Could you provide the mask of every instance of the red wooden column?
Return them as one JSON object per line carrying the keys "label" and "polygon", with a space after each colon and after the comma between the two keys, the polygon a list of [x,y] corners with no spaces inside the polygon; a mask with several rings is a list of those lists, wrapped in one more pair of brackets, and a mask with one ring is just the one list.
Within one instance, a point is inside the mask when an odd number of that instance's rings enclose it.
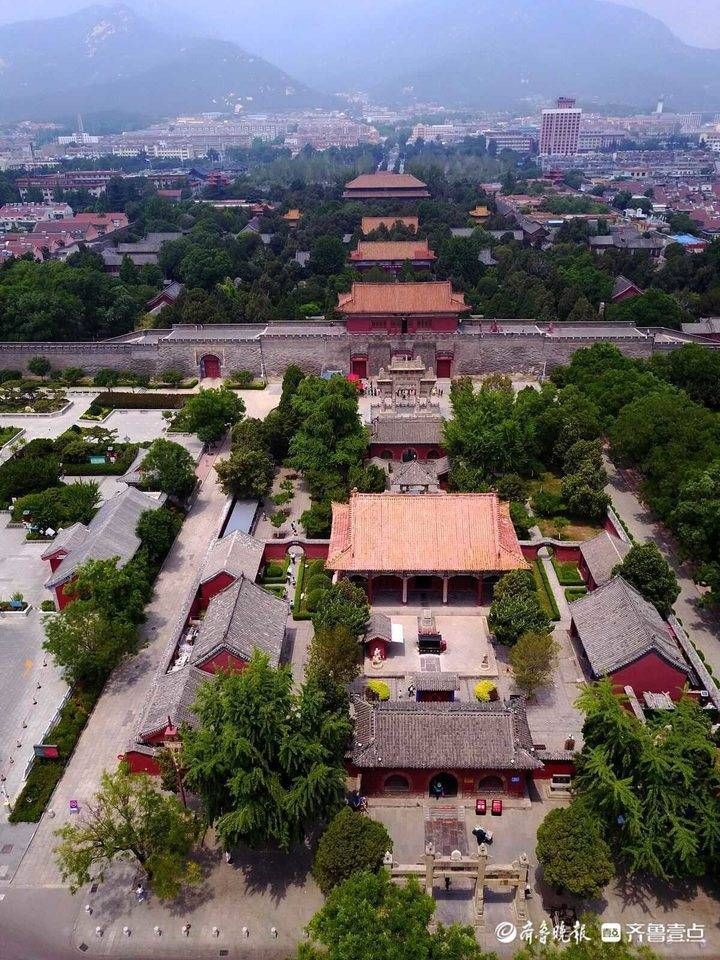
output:
{"label": "red wooden column", "polygon": [[477,581],[477,604],[482,606],[484,598],[483,593],[484,579],[483,574],[479,574]]}
{"label": "red wooden column", "polygon": [[372,577],[371,575],[368,575],[367,580],[367,591],[368,603],[372,603],[373,598]]}

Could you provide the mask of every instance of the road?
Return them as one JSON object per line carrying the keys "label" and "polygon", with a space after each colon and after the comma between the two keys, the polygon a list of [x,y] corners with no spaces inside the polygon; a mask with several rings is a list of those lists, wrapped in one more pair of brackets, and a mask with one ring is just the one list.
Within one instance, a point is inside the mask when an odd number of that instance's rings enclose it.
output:
{"label": "road", "polygon": [[675,604],[675,613],[693,642],[702,652],[715,673],[720,677],[720,649],[718,624],[711,615],[700,607],[701,594],[687,566],[678,560],[667,541],[661,528],[649,510],[611,462],[606,460],[609,481],[606,490],[612,499],[614,508],[638,542],[654,541],[675,572],[680,586],[680,594]]}

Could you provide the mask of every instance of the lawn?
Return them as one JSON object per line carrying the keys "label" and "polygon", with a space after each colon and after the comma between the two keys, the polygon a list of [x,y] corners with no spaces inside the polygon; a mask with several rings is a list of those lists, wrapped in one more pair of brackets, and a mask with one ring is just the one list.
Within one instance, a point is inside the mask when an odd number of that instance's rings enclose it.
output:
{"label": "lawn", "polygon": [[0,448],[11,441],[19,432],[20,428],[12,426],[0,426]]}
{"label": "lawn", "polygon": [[536,523],[542,535],[554,539],[570,541],[582,541],[590,539],[602,531],[602,526],[585,523],[571,522],[557,526],[556,522],[557,518],[536,518]]}
{"label": "lawn", "polygon": [[573,562],[561,562],[553,557],[552,563],[559,582],[563,587],[579,587],[584,586],[584,582],[579,572],[577,565]]}

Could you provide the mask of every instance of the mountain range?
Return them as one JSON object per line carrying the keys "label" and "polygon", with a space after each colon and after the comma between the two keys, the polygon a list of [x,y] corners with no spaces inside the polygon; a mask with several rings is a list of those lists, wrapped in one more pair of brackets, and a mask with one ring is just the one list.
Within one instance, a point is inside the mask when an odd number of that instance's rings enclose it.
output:
{"label": "mountain range", "polygon": [[[239,109],[250,111],[334,105],[333,92],[367,90],[374,102],[438,101],[448,106],[512,109],[530,113],[559,94],[575,96],[587,108],[612,104],[632,110],[650,110],[663,95],[667,110],[720,111],[720,51],[689,46],[648,13],[604,0],[355,0],[351,5],[312,0],[206,0],[200,13],[195,0],[125,0],[86,8],[63,17],[0,26],[0,119],[50,119],[111,109],[157,117],[186,112]],[[57,7],[78,0],[52,0]]]}
{"label": "mountain range", "polygon": [[0,120],[37,119],[69,119],[77,113],[111,111],[148,117],[171,116],[183,112],[285,109],[333,105],[333,99],[297,80],[260,57],[227,40],[189,36],[147,20],[126,4],[90,7],[64,17],[0,25]]}

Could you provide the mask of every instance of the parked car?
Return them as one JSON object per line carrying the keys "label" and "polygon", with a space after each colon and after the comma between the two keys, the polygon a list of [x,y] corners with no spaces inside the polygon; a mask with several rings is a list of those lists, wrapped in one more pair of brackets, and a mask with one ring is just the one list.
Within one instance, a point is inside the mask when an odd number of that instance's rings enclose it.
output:
{"label": "parked car", "polygon": [[491,815],[498,816],[502,815],[503,808],[503,804],[502,799],[497,798],[493,800],[491,806]]}
{"label": "parked car", "polygon": [[487,801],[483,798],[476,798],[475,805],[475,811],[476,815],[485,815],[487,811]]}

